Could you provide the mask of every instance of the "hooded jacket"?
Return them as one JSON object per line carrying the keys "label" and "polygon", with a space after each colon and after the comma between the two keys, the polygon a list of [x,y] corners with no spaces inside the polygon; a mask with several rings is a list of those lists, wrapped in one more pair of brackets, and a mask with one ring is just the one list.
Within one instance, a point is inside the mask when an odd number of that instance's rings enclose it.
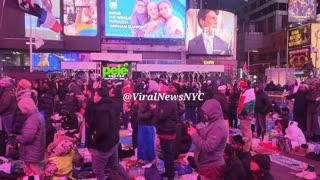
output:
{"label": "hooded jacket", "polygon": [[201,129],[196,133],[192,135],[192,140],[196,147],[195,152],[195,160],[198,168],[212,168],[221,166],[226,164],[223,157],[224,151],[226,145],[227,137],[227,129],[224,120],[223,116],[222,109],[218,101],[214,99],[210,99],[205,102],[201,108],[203,112],[207,115],[208,119],[207,125]]}
{"label": "hooded jacket", "polygon": [[34,102],[30,97],[25,97],[20,100],[18,104],[19,109],[27,116],[27,120],[25,121],[21,130],[21,134],[17,136],[16,140],[20,145],[19,152],[21,160],[25,162],[41,162],[44,158],[45,153],[46,137],[46,132],[45,121],[42,115],[38,111]]}
{"label": "hooded jacket", "polygon": [[306,139],[302,131],[298,126],[298,123],[294,121],[290,121],[288,125],[288,127],[285,131],[286,133],[286,137],[290,139],[293,148],[299,146],[303,145],[301,144],[306,144]]}

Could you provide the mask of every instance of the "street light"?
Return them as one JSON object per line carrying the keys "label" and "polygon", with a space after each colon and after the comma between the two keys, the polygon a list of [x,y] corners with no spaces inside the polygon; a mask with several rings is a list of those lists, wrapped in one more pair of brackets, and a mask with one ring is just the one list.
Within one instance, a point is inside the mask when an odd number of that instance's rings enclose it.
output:
{"label": "street light", "polygon": [[250,52],[251,52],[255,53],[260,51],[256,50],[251,50],[249,51],[248,52],[247,62],[248,66],[248,76],[250,76],[249,69],[250,71]]}

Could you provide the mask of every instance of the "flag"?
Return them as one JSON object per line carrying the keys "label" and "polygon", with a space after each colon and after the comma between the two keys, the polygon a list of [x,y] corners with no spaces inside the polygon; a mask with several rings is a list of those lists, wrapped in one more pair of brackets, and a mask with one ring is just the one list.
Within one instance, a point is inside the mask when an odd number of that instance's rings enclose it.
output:
{"label": "flag", "polygon": [[23,11],[25,13],[38,17],[38,18],[41,17],[41,13],[42,9],[39,4],[40,3],[42,2],[37,2],[33,0],[18,0],[18,3],[21,11]]}
{"label": "flag", "polygon": [[55,17],[50,13],[48,12],[44,9],[42,9],[40,18],[38,18],[38,27],[48,28],[57,33],[61,32],[62,28],[62,27]]}
{"label": "flag", "polygon": [[35,48],[37,49],[41,47],[43,44],[44,46],[44,42],[41,36],[39,35],[41,34],[36,33],[35,38]]}
{"label": "flag", "polygon": [[24,12],[25,13],[38,17],[38,27],[42,26],[41,27],[50,29],[55,32],[58,33],[62,30],[62,28],[60,24],[54,16],[49,12],[45,9],[41,7],[42,5],[42,1],[40,0],[18,0],[18,2],[20,10]]}
{"label": "flag", "polygon": [[248,67],[246,61],[242,69],[244,74],[247,76],[248,74]]}

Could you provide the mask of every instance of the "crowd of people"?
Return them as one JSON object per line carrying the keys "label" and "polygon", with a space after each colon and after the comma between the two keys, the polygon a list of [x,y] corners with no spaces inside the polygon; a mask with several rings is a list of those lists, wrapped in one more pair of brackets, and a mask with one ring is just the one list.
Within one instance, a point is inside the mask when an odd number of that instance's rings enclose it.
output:
{"label": "crowd of people", "polygon": [[[190,159],[190,163],[202,179],[225,179],[229,180],[240,179],[268,180],[273,178],[270,172],[270,156],[258,154],[251,157],[253,131],[263,142],[266,132],[266,116],[271,111],[277,111],[277,109],[265,92],[263,84],[257,83],[252,85],[245,81],[237,82],[231,85],[223,85],[219,80],[215,82],[207,81],[202,84],[195,82],[169,82],[165,79],[142,79],[117,81],[98,78],[94,81],[80,82],[70,78],[61,78],[31,82],[23,78],[17,82],[9,77],[5,77],[0,80],[1,91],[0,106],[0,114],[2,123],[6,136],[4,155],[8,156],[13,148],[18,146],[20,158],[24,163],[24,167],[26,175],[40,175],[44,178],[55,176],[58,169],[49,175],[43,172],[40,162],[47,158],[48,149],[52,150],[53,144],[58,145],[55,141],[56,129],[52,120],[55,115],[66,117],[62,124],[63,129],[74,130],[81,134],[85,131],[85,146],[89,149],[92,159],[92,169],[98,180],[105,179],[105,167],[112,169],[125,179],[131,178],[119,163],[119,132],[121,128],[132,128],[132,147],[137,150],[137,159],[147,166],[157,163],[156,150],[156,134],[159,139],[165,171],[162,176],[173,180],[175,176],[175,160],[180,154],[188,152],[192,144],[195,146],[194,157]],[[316,123],[318,115],[317,107],[320,96],[316,80],[310,84],[310,91],[307,84],[295,84],[286,99],[294,99],[293,119],[290,119],[288,108],[279,109],[282,119],[276,122],[279,132],[286,133],[286,128],[291,125],[288,120],[295,120],[303,131],[307,130],[309,138],[315,138],[315,126],[311,123]],[[157,94],[168,95],[191,93],[201,93],[202,98],[197,101],[162,100],[156,101],[140,100],[123,101],[122,96],[128,93]],[[242,136],[229,137],[229,126],[233,128],[241,128]],[[256,119],[255,127],[251,125],[253,119]],[[79,122],[79,116],[83,117],[84,121]],[[299,142],[299,145],[306,142]]]}

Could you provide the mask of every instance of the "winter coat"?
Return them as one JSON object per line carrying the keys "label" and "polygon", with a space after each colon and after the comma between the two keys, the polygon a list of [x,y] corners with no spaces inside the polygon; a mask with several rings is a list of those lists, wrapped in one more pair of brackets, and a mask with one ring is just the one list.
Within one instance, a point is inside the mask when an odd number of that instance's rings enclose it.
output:
{"label": "winter coat", "polygon": [[229,107],[228,103],[227,96],[219,92],[216,92],[213,96],[213,98],[217,100],[220,104],[223,112],[223,116],[225,120],[229,119],[228,112],[229,114]]}
{"label": "winter coat", "polygon": [[54,107],[55,95],[56,95],[55,90],[47,90],[39,97],[39,101],[38,106],[40,112],[44,112],[46,115],[51,116],[54,111]]}
{"label": "winter coat", "polygon": [[96,103],[92,103],[87,106],[85,115],[86,121],[86,145],[88,148],[92,148],[100,151],[105,152],[109,150],[119,143],[119,139],[120,121],[117,117],[118,112],[112,102],[109,98],[103,98],[102,100]]}
{"label": "winter coat", "polygon": [[272,108],[272,105],[271,100],[266,93],[262,90],[261,90],[257,92],[256,91],[255,97],[256,95],[255,108],[255,113],[264,114],[265,114],[269,113]]}
{"label": "winter coat", "polygon": [[306,97],[307,93],[304,93],[300,91],[299,91],[295,93],[287,96],[286,99],[292,99],[296,100],[294,102],[293,112],[294,116],[302,117],[306,117],[307,113],[307,105],[308,105]]}
{"label": "winter coat", "polygon": [[158,103],[158,107],[154,110],[153,111],[156,120],[156,124],[157,134],[162,135],[172,135],[176,134],[176,129],[178,117],[178,102],[176,101],[161,101]]}
{"label": "winter coat", "polygon": [[27,115],[28,117],[23,126],[21,131],[21,135],[17,135],[16,141],[20,144],[19,151],[20,155],[20,159],[25,162],[32,162],[30,163],[40,162],[45,159],[44,158],[45,153],[46,137],[46,131],[45,120],[38,110],[35,110],[35,111]]}
{"label": "winter coat", "polygon": [[145,101],[141,101],[139,105],[138,116],[138,123],[142,125],[154,126],[155,124],[155,120],[153,111],[150,108],[150,102],[146,100]]}
{"label": "winter coat", "polygon": [[223,157],[224,151],[226,145],[227,137],[227,129],[224,120],[223,116],[222,109],[218,101],[214,99],[210,99],[205,102],[201,108],[202,111],[208,116],[208,120],[207,125],[199,130],[191,136],[192,140],[196,147],[194,154],[195,160],[198,168],[210,168],[222,166],[226,164]]}
{"label": "winter coat", "polygon": [[234,156],[229,157],[226,161],[225,179],[226,180],[241,180],[245,179],[246,175],[246,172],[242,163],[239,159],[238,157],[233,155]]}
{"label": "winter coat", "polygon": [[307,95],[306,94],[307,104],[307,112],[308,114],[313,113],[317,113],[317,107],[318,107],[320,103],[315,100],[317,99],[315,98],[320,97],[320,90],[315,90],[313,91],[309,91]]}
{"label": "winter coat", "polygon": [[0,98],[0,116],[12,114],[15,112],[16,106],[16,100],[15,93],[16,91],[14,86],[12,85],[8,85],[8,86],[4,88],[4,92],[2,94]]}
{"label": "winter coat", "polygon": [[294,121],[290,121],[288,125],[288,127],[285,131],[286,135],[284,136],[288,138],[291,140],[292,148],[296,147],[300,147],[302,144],[306,144],[306,139],[302,131],[298,126],[298,123]]}

